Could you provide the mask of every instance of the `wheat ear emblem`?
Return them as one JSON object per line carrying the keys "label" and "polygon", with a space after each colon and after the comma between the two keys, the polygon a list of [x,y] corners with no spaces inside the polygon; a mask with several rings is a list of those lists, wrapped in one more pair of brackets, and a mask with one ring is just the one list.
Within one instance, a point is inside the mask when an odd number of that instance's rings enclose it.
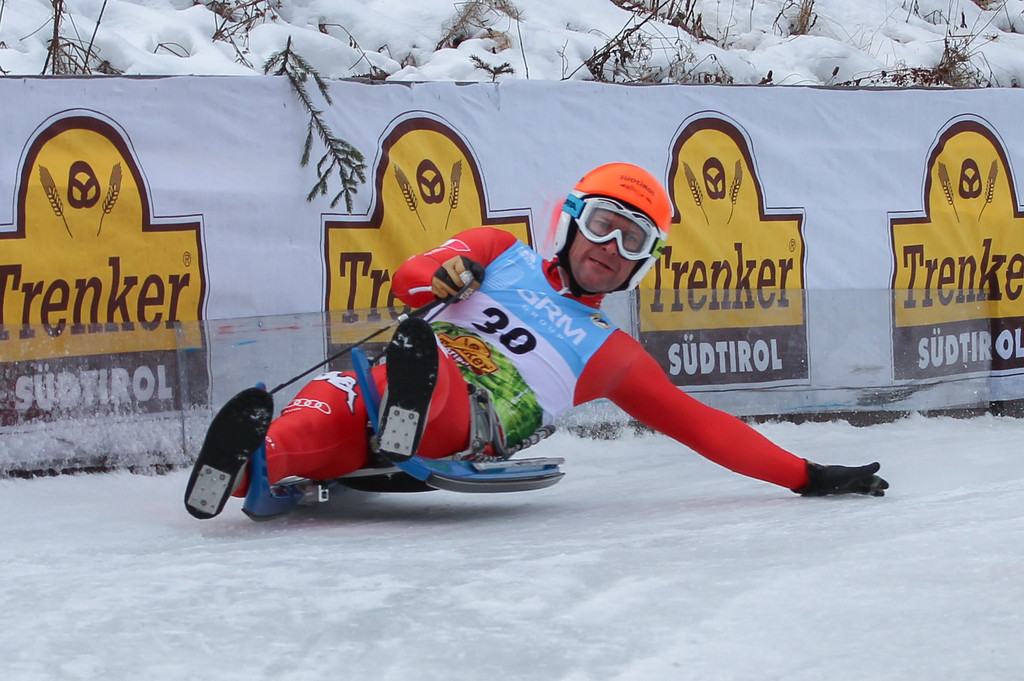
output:
{"label": "wheat ear emblem", "polygon": [[40,165],[39,170],[40,180],[50,204],[54,214],[62,220],[66,230],[71,238],[74,238],[69,226],[64,215],[64,207],[56,185],[50,173],[46,167]]}
{"label": "wheat ear emblem", "polygon": [[684,172],[688,186],[696,204],[701,210],[705,218],[707,224],[711,224],[703,206],[703,194],[701,190],[696,177],[689,165],[683,162]]}
{"label": "wheat ear emblem", "polygon": [[946,166],[940,162],[938,164],[938,176],[943,189],[943,192],[948,203],[953,209],[958,223],[960,219],[954,202],[953,189]]}
{"label": "wheat ear emblem", "polygon": [[416,216],[420,223],[425,232],[426,228],[418,212],[418,202],[414,191],[411,184],[399,165],[395,162],[394,167],[395,176],[407,206]]}
{"label": "wheat ear emblem", "polygon": [[735,166],[734,173],[734,177],[730,188],[729,197],[731,205],[727,224],[730,223],[736,206],[740,189],[742,185],[743,176],[742,171],[742,163],[737,159]]}
{"label": "wheat ear emblem", "polygon": [[447,230],[452,211],[456,209],[458,205],[462,171],[462,161],[458,160],[453,164],[450,179],[451,191],[449,197],[449,209],[446,218],[444,228]]}
{"label": "wheat ear emblem", "polygon": [[986,184],[985,199],[984,203],[978,215],[979,222],[986,207],[993,201],[995,185],[998,175],[998,164],[997,160],[993,160],[991,165]]}
{"label": "wheat ear emblem", "polygon": [[102,229],[103,221],[106,215],[110,214],[117,202],[121,188],[122,175],[120,162],[113,166],[108,186],[107,194],[102,205],[102,211],[96,236],[99,236]]}

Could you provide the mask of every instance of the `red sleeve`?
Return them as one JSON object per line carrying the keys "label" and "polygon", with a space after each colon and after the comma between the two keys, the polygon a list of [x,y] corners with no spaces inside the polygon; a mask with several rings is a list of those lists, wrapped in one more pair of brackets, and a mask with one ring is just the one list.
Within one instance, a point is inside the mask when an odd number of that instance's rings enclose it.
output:
{"label": "red sleeve", "polygon": [[801,488],[808,483],[805,461],[776,445],[739,419],[697,401],[672,384],[662,369],[637,341],[621,331],[616,331],[588,363],[577,386],[576,404],[600,398],[607,398],[642,423],[677,440],[712,461],[738,473],[793,489]]}
{"label": "red sleeve", "polygon": [[433,300],[430,283],[436,271],[443,263],[456,256],[465,256],[479,263],[485,267],[516,242],[517,238],[509,232],[489,227],[482,227],[464,231],[454,236],[439,247],[407,259],[395,272],[392,282],[392,290],[403,303],[417,307],[427,304]]}

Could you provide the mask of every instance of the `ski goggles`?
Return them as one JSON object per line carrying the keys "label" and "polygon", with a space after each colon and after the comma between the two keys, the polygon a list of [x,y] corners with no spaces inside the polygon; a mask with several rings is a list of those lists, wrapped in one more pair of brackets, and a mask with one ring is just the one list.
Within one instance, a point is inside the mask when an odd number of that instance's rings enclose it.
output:
{"label": "ski goggles", "polygon": [[635,261],[644,259],[653,254],[659,245],[660,231],[649,217],[638,211],[628,208],[617,201],[602,197],[591,197],[583,198],[569,194],[562,209],[575,219],[582,234],[593,243],[603,243],[615,239],[619,254],[626,259]]}

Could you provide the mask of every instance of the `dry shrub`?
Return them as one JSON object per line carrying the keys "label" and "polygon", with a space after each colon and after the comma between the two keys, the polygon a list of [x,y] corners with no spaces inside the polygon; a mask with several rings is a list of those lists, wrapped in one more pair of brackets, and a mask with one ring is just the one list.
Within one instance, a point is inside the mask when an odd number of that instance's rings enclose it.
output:
{"label": "dry shrub", "polygon": [[236,62],[249,67],[253,66],[247,57],[249,32],[256,26],[268,20],[274,20],[282,4],[277,0],[193,0],[197,4],[201,4],[217,16],[212,40],[230,43],[236,54]]}
{"label": "dry shrub", "polygon": [[[814,0],[787,0],[780,11],[773,24],[787,35],[807,35],[817,20],[817,15],[814,11]],[[787,23],[785,28],[781,26],[783,19]]]}
{"label": "dry shrub", "polygon": [[869,86],[884,85],[902,87],[932,87],[977,88],[996,86],[991,75],[986,76],[984,72],[973,63],[972,58],[974,53],[971,48],[972,36],[960,38],[947,36],[944,41],[944,50],[936,67],[913,67],[885,70],[847,82],[836,84],[840,86]]}
{"label": "dry shrub", "polygon": [[511,46],[511,41],[505,33],[491,29],[494,23],[504,17],[520,22],[522,12],[508,0],[471,0],[459,5],[456,14],[443,27],[443,35],[434,49],[451,48],[457,47],[463,41],[484,35],[495,40],[498,45]]}
{"label": "dry shrub", "polygon": [[616,5],[637,15],[650,15],[674,27],[679,28],[700,41],[718,42],[713,36],[706,32],[703,26],[703,14],[696,11],[696,0],[610,0]]}

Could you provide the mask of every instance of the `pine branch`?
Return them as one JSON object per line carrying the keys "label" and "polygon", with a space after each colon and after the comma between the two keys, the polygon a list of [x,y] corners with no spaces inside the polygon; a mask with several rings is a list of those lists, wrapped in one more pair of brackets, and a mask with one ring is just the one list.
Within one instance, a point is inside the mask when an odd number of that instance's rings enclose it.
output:
{"label": "pine branch", "polygon": [[316,164],[317,180],[305,199],[310,202],[317,196],[326,196],[330,179],[336,172],[342,189],[333,197],[330,205],[333,209],[344,198],[347,211],[351,211],[354,197],[360,183],[365,183],[365,164],[363,155],[354,147],[344,140],[336,137],[324,120],[322,111],[316,107],[306,88],[306,83],[311,77],[328,105],[333,105],[327,84],[313,66],[292,49],[292,41],[289,37],[284,50],[274,54],[264,63],[264,72],[287,77],[296,95],[310,116],[301,156],[300,165],[305,168],[309,163],[315,138],[319,139],[326,151]]}

